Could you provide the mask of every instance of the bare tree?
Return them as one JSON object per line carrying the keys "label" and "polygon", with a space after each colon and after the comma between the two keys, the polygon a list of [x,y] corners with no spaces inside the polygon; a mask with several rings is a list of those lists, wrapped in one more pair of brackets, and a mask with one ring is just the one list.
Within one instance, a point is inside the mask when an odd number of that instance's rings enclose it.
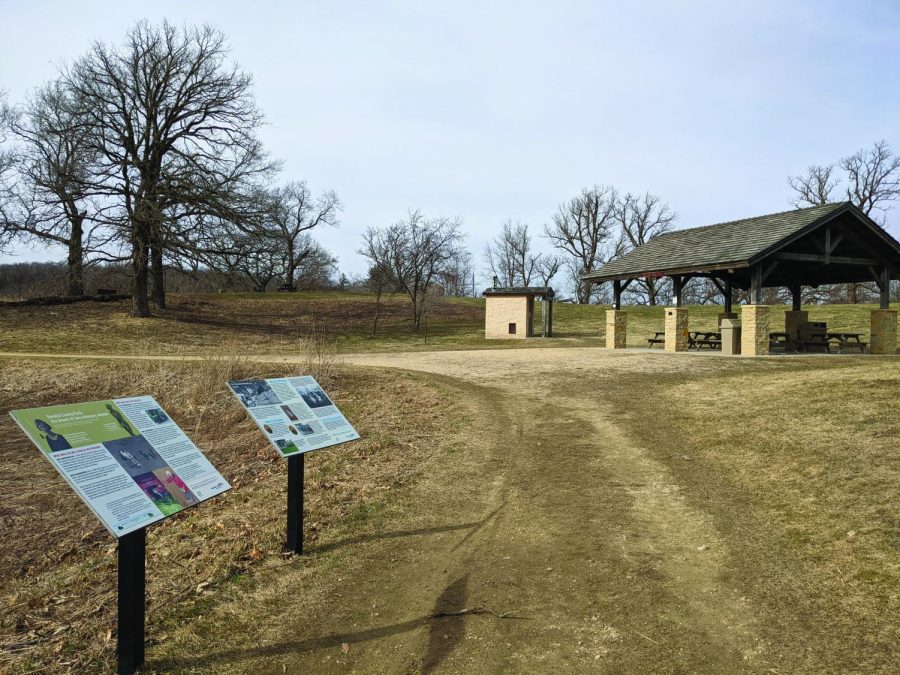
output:
{"label": "bare tree", "polygon": [[471,280],[473,276],[472,255],[468,250],[459,247],[454,255],[448,260],[439,278],[446,295],[454,297],[465,297],[471,295]]}
{"label": "bare tree", "polygon": [[[677,214],[657,196],[647,192],[642,195],[627,194],[616,199],[613,208],[613,217],[617,222],[625,239],[625,246],[623,252],[645,244],[655,237],[671,230],[677,218]],[[646,298],[646,302],[651,306],[657,305],[661,281],[653,278],[637,279],[637,287]]]}
{"label": "bare tree", "polygon": [[900,157],[894,155],[886,141],[882,140],[877,142],[868,150],[861,149],[855,153],[840,160],[840,167],[845,171],[847,178],[846,196],[866,214],[875,217],[872,213],[877,212],[880,221],[883,225],[886,212],[892,208],[891,204],[900,198]]}
{"label": "bare tree", "polygon": [[617,230],[614,212],[617,197],[615,189],[609,186],[596,186],[582,190],[580,194],[560,206],[551,223],[545,226],[545,233],[555,247],[566,255],[570,275],[574,282],[576,302],[584,304],[590,302],[592,290],[591,285],[580,281],[581,275],[601,265],[619,255],[624,248],[624,241]]}
{"label": "bare tree", "polygon": [[5,90],[0,90],[0,251],[2,251],[11,238],[12,232],[10,227],[16,220],[12,213],[16,184],[14,173],[15,156],[9,144],[12,129],[15,119],[15,112],[7,103]]}
{"label": "bare tree", "polygon": [[521,286],[530,286],[539,255],[532,252],[532,239],[527,225],[517,221],[508,220],[503,223],[501,232],[485,246],[485,259],[492,274],[500,279],[503,284],[508,287]]}
{"label": "bare tree", "polygon": [[322,225],[338,225],[337,217],[342,208],[341,202],[334,191],[323,192],[318,198],[314,198],[304,181],[290,183],[271,192],[269,218],[271,222],[270,232],[283,256],[283,277],[285,286],[292,291],[296,288],[298,270],[302,267],[308,257],[320,251],[320,247],[309,235],[310,231]]}
{"label": "bare tree", "polygon": [[565,263],[564,257],[549,253],[543,253],[539,255],[534,268],[535,277],[540,280],[542,286],[549,286],[551,281],[559,272]]}
{"label": "bare tree", "polygon": [[373,266],[389,274],[395,285],[408,295],[411,303],[412,327],[418,330],[427,308],[427,296],[433,285],[447,269],[447,265],[458,255],[462,245],[461,220],[441,217],[427,219],[419,210],[410,211],[407,218],[387,227],[368,229],[364,236],[363,246],[358,252],[369,260]]}
{"label": "bare tree", "polygon": [[805,175],[791,176],[788,179],[789,184],[794,193],[790,203],[797,208],[826,204],[835,201],[834,192],[838,185],[838,179],[833,176],[835,165],[810,165]]}
{"label": "bare tree", "polygon": [[84,294],[84,274],[85,258],[93,227],[88,215],[90,173],[94,157],[89,137],[89,129],[81,123],[85,112],[82,102],[76,100],[68,90],[57,81],[38,89],[28,102],[22,115],[11,127],[20,144],[16,165],[20,176],[17,193],[19,207],[16,218],[8,224],[9,231],[15,235],[65,247],[67,251],[67,294],[75,296]]}
{"label": "bare tree", "polygon": [[128,34],[123,46],[114,48],[98,43],[62,75],[74,99],[84,102],[83,124],[90,129],[90,137],[97,160],[90,187],[104,201],[99,218],[115,228],[131,251],[133,316],[150,316],[148,296],[151,265],[153,269],[153,297],[157,306],[165,306],[163,257],[168,249],[190,256],[197,232],[181,230],[182,223],[201,225],[210,221],[195,216],[209,213],[228,218],[235,207],[235,195],[246,193],[245,184],[267,177],[276,166],[267,160],[255,132],[264,121],[251,95],[251,77],[226,62],[228,52],[223,35],[209,27],[180,29],[166,22],[156,26],[141,21]]}
{"label": "bare tree", "polygon": [[[862,149],[841,159],[838,166],[843,176],[834,176],[835,165],[810,166],[804,176],[789,176],[788,183],[794,193],[790,203],[798,208],[820,205],[835,202],[843,192],[844,198],[854,204],[867,215],[884,224],[887,212],[900,197],[900,158],[894,154],[885,140],[875,142],[869,149]],[[868,285],[856,283],[822,287],[819,296],[834,300],[839,293],[843,293],[849,302],[857,303]]]}

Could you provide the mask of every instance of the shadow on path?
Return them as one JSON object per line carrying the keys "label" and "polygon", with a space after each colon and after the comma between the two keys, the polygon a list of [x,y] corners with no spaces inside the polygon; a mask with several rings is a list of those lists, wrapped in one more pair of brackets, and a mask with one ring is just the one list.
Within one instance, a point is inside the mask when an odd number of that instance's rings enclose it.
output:
{"label": "shadow on path", "polygon": [[389,637],[412,631],[424,626],[429,626],[428,642],[422,664],[422,672],[431,672],[462,641],[465,620],[470,615],[440,616],[441,612],[451,612],[463,610],[467,597],[468,573],[447,586],[437,599],[431,614],[396,624],[302,640],[292,641],[246,649],[236,649],[184,659],[170,659],[147,662],[148,671],[166,671],[198,668],[202,670],[217,664],[238,662],[250,659],[296,654],[329,648],[338,648],[345,644],[351,645]]}
{"label": "shadow on path", "polygon": [[437,526],[415,529],[370,534],[347,538],[315,546],[309,548],[309,553],[325,553],[341,548],[367,542],[414,536],[421,536],[469,529],[469,531],[450,551],[455,551],[491,521],[507,505],[505,500],[501,505],[480,520],[461,524]]}

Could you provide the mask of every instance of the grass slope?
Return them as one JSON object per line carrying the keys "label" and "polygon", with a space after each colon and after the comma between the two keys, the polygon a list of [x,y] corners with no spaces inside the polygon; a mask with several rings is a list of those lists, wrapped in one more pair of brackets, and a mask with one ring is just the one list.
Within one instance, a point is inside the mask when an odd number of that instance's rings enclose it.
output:
{"label": "grass slope", "polygon": [[[483,340],[484,299],[449,298],[432,302],[425,333],[411,333],[408,304],[402,296],[389,296],[384,300],[377,336],[371,336],[375,305],[374,296],[362,293],[308,292],[292,294],[243,294],[171,295],[169,308],[150,320],[127,317],[127,303],[87,303],[50,307],[0,307],[0,351],[51,353],[195,354],[226,348],[245,353],[297,353],[300,344],[312,333],[324,334],[342,352],[555,346],[601,346],[605,330],[605,307],[556,303],[554,310],[554,340]],[[808,306],[810,320],[827,322],[831,329],[868,334],[870,306],[863,305]],[[646,338],[664,327],[664,308],[628,307],[628,346],[647,347]],[[690,307],[691,329],[713,329],[721,308],[717,306]],[[783,330],[785,306],[771,308],[771,330]]]}

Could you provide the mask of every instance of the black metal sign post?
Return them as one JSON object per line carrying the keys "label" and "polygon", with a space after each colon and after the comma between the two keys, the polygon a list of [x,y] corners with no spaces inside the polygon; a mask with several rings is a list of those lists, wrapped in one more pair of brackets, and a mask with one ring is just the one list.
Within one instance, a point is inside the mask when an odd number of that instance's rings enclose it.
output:
{"label": "black metal sign post", "polygon": [[146,529],[142,528],[118,538],[118,643],[117,650],[119,675],[132,675],[144,663],[145,619],[145,569]]}
{"label": "black metal sign post", "polygon": [[288,459],[287,519],[287,549],[299,555],[303,553],[303,513],[304,491],[304,454],[291,455]]}

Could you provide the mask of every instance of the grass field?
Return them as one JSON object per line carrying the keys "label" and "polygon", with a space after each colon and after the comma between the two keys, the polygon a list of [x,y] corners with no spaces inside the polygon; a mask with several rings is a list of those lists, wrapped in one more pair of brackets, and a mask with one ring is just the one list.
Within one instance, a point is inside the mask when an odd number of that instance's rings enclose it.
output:
{"label": "grass field", "polygon": [[[440,298],[431,304],[426,331],[419,334],[410,331],[408,303],[402,296],[391,296],[385,299],[377,335],[371,336],[375,296],[360,293],[314,292],[292,294],[241,294],[171,295],[169,308],[151,320],[127,317],[127,303],[83,303],[51,307],[0,307],[0,351],[86,353],[161,354],[202,354],[213,350],[230,349],[246,353],[297,353],[300,344],[313,332],[324,334],[337,350],[345,352],[556,346],[602,346],[605,307],[557,303],[554,308],[554,341],[483,340],[484,299]],[[870,306],[863,305],[806,306],[812,321],[825,321],[831,329],[868,334]],[[646,338],[664,327],[664,308],[629,307],[628,346],[647,347]],[[716,328],[719,305],[690,307],[690,328],[699,330]],[[771,331],[783,330],[785,306],[771,308]]]}
{"label": "grass field", "polygon": [[[483,305],[480,300],[445,301],[433,309],[429,339],[409,334],[403,301],[389,301],[382,336],[367,338],[372,298],[361,294],[277,296],[178,296],[159,320],[133,320],[109,305],[2,309],[2,350],[61,353],[207,354],[201,361],[113,361],[7,357],[0,364],[0,672],[105,672],[115,664],[115,546],[108,534],[11,421],[9,409],[147,393],[154,395],[232,484],[233,491],[151,528],[148,541],[148,672],[482,672],[893,672],[900,657],[900,406],[900,357],[808,356],[760,360],[598,349],[604,308],[557,305],[558,341],[483,341]],[[283,556],[285,467],[224,386],[226,379],[302,372],[315,374],[361,433],[361,441],[311,455],[306,463],[307,556]],[[838,329],[867,331],[869,307],[810,307],[810,317]],[[662,325],[662,308],[631,309],[631,345]],[[718,307],[692,308],[692,327],[714,326]],[[248,358],[278,352],[300,355],[294,362]],[[347,353],[342,364],[333,359],[334,346]]]}

